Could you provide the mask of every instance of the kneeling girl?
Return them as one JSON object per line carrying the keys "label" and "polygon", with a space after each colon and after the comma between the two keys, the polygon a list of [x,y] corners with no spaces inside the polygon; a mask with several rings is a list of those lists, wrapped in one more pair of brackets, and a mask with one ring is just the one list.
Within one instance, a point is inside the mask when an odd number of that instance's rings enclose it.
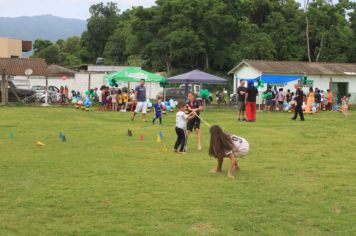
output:
{"label": "kneeling girl", "polygon": [[233,172],[240,169],[239,165],[236,159],[237,157],[241,158],[248,154],[249,148],[249,144],[246,139],[230,134],[226,133],[222,130],[220,126],[215,125],[210,128],[210,134],[211,136],[210,140],[210,144],[209,155],[215,157],[217,160],[218,166],[211,171],[217,173],[222,171],[223,159],[227,156],[230,160],[230,165],[227,176],[230,178],[235,178]]}

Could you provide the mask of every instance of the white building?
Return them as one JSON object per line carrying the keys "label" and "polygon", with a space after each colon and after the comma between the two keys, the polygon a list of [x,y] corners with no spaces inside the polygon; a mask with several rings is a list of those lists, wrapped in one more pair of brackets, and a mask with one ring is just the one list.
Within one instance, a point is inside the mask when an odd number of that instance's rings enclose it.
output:
{"label": "white building", "polygon": [[[338,63],[303,62],[280,61],[244,60],[228,73],[234,75],[234,94],[236,92],[238,85],[240,79],[253,79],[263,75],[286,75],[307,76],[307,79],[311,81],[311,86],[325,91],[330,88],[334,95],[339,98],[350,93],[351,95],[351,103],[356,105],[356,64]],[[294,90],[294,85],[299,81],[293,81],[285,84],[275,84],[278,88],[282,87],[285,91],[288,89]],[[305,92],[306,92],[308,88],[304,88]],[[267,88],[261,89],[261,91],[266,89]]]}

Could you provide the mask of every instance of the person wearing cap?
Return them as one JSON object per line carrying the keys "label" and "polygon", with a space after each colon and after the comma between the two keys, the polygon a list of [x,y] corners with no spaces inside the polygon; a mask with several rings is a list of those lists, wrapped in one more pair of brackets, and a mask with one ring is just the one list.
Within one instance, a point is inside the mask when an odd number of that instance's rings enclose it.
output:
{"label": "person wearing cap", "polygon": [[303,98],[304,96],[303,91],[298,83],[294,86],[296,90],[295,96],[295,100],[296,104],[295,113],[293,117],[290,119],[295,120],[296,120],[299,114],[301,121],[305,121],[302,107],[303,103]]}
{"label": "person wearing cap", "polygon": [[146,93],[145,80],[143,79],[140,80],[140,85],[138,85],[135,89],[135,95],[134,102],[132,103],[137,103],[136,108],[133,112],[131,118],[131,119],[133,122],[137,113],[142,112],[142,118],[144,122],[147,122],[146,116],[147,110],[147,100]]}

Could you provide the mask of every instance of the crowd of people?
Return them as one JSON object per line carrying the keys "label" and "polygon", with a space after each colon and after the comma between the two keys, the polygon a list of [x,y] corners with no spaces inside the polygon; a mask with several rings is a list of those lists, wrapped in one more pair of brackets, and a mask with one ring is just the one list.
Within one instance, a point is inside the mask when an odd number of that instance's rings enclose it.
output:
{"label": "crowd of people", "polygon": [[127,111],[131,106],[133,102],[133,97],[134,91],[132,90],[130,91],[126,88],[122,89],[111,89],[107,86],[103,86],[99,89],[101,90],[96,91],[97,98],[96,99],[99,103],[99,110],[102,111],[110,110],[114,112],[127,112]]}
{"label": "crowd of people", "polygon": [[[296,84],[294,93],[289,89],[286,91],[282,88],[277,89],[277,87],[268,85],[266,90],[262,93],[262,106],[264,107],[264,111],[268,112],[277,111],[281,112],[285,111],[294,112],[300,116],[302,121],[304,118],[304,113],[310,114],[322,111],[334,111],[336,106],[339,111],[339,106],[344,115],[348,115],[349,100],[351,96],[349,94],[341,98],[341,103],[338,102],[330,89],[327,89],[326,92],[317,88],[313,89],[311,86],[305,94],[300,84]],[[256,99],[259,94],[258,89],[255,87],[253,81],[248,83],[247,88],[245,85],[246,81],[240,79],[240,85],[237,90],[238,98],[238,120],[241,121],[254,122],[256,119]],[[296,119],[296,115],[291,119]]]}

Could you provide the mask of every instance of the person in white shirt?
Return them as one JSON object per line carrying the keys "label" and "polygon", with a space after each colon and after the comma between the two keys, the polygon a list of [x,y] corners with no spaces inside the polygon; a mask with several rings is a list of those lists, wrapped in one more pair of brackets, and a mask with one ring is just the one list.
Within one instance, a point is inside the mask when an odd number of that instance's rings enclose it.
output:
{"label": "person in white shirt", "polygon": [[239,165],[236,159],[237,157],[241,158],[247,155],[249,151],[249,144],[245,138],[239,137],[235,135],[228,134],[223,131],[220,126],[215,125],[210,128],[210,132],[211,136],[210,143],[209,155],[215,157],[217,160],[218,166],[211,171],[217,173],[222,171],[223,159],[227,156],[230,160],[230,167],[227,176],[230,178],[235,178],[233,172],[240,169]]}
{"label": "person in white shirt", "polygon": [[192,115],[185,114],[186,104],[182,102],[179,102],[177,106],[179,110],[178,111],[176,115],[176,125],[175,130],[177,135],[177,139],[175,144],[174,147],[174,151],[183,154],[187,153],[186,152],[187,138],[186,129],[187,125],[187,121],[193,118],[195,114],[191,113]]}

